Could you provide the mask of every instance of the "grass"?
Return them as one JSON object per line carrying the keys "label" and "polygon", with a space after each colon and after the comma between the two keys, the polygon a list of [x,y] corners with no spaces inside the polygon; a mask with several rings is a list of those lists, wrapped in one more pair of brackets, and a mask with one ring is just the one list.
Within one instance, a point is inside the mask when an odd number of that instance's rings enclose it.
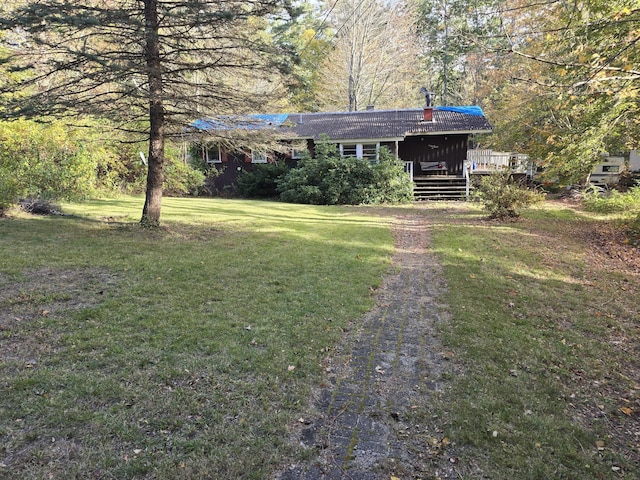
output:
{"label": "grass", "polygon": [[[389,209],[297,206],[278,203],[204,199],[164,199],[162,228],[154,231],[137,226],[143,199],[126,198],[63,205],[69,216],[44,218],[19,215],[0,222],[0,478],[267,478],[284,463],[312,454],[298,450],[290,438],[291,425],[308,413],[311,389],[323,381],[323,362],[338,342],[350,337],[356,323],[370,307],[392,252],[390,222],[394,213],[422,214],[433,226],[433,247],[441,259],[448,286],[449,320],[443,322],[440,334],[449,367],[443,369],[444,390],[411,418],[416,437],[437,427],[438,438],[425,438],[434,462],[441,460],[460,478],[523,479],[640,479],[640,387],[638,311],[640,280],[624,263],[592,245],[592,230],[604,217],[552,202],[529,210],[522,221],[511,223],[488,222],[475,205],[442,203]],[[425,478],[439,478],[435,468]]]}
{"label": "grass", "polygon": [[363,215],[356,210],[214,199],[164,199],[162,228],[155,232],[137,226],[143,199],[124,198],[65,205],[66,217],[18,216],[0,221],[0,345],[0,478],[206,478],[263,478],[296,452],[288,437],[288,428],[307,407],[311,388],[321,382],[323,356],[373,303],[372,291],[378,287],[392,251],[389,219]]}
{"label": "grass", "polygon": [[578,210],[549,204],[529,211],[523,221],[503,224],[484,221],[480,212],[466,205],[456,216],[432,210],[426,213],[441,220],[435,231],[435,247],[442,260],[448,282],[452,319],[443,326],[443,342],[455,353],[457,375],[434,412],[447,421],[445,432],[460,457],[459,472],[463,478],[534,479],[640,478],[639,430],[640,396],[638,353],[638,310],[640,286],[638,275],[591,247],[589,232],[597,218]]}

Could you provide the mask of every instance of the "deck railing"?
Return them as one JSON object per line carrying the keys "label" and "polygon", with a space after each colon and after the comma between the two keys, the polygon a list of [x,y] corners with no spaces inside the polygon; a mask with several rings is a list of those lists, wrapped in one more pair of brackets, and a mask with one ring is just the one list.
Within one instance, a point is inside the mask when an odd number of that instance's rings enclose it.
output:
{"label": "deck railing", "polygon": [[467,151],[467,160],[471,166],[471,172],[481,173],[484,172],[491,172],[509,169],[512,173],[527,173],[529,168],[528,155],[506,152],[498,152],[487,149],[475,149]]}
{"label": "deck railing", "polygon": [[413,162],[407,161],[404,162],[405,166],[404,165],[405,172],[407,172],[408,173],[410,177],[410,181],[412,181],[413,183],[414,177],[414,166]]}
{"label": "deck railing", "polygon": [[463,169],[464,173],[465,181],[465,196],[466,200],[469,200],[470,194],[470,176],[471,164],[469,161],[465,161]]}

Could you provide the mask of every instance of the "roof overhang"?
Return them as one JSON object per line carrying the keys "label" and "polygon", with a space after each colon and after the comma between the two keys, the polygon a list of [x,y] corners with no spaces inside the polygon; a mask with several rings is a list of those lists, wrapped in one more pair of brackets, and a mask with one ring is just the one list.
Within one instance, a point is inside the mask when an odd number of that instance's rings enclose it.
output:
{"label": "roof overhang", "polygon": [[[389,137],[385,138],[329,138],[329,141],[333,143],[391,143],[397,141],[403,141],[405,137]],[[314,141],[319,141],[319,139],[314,139]]]}
{"label": "roof overhang", "polygon": [[407,134],[406,137],[415,136],[432,136],[455,135],[462,135],[477,134],[492,133],[492,130],[488,129],[489,130],[455,130],[445,131],[423,132],[412,132]]}

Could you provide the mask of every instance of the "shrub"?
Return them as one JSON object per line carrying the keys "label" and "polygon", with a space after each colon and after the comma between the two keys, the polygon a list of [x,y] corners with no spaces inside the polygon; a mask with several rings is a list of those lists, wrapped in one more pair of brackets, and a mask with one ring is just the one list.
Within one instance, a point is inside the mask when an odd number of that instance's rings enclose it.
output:
{"label": "shrub", "polygon": [[206,176],[203,172],[178,159],[169,157],[165,170],[165,180],[163,186],[163,192],[168,195],[178,196],[183,195],[197,195],[205,182]]}
{"label": "shrub", "polygon": [[403,170],[402,165],[396,162],[388,149],[381,149],[379,163],[373,166],[367,159],[343,158],[340,154],[336,145],[324,140],[316,144],[315,158],[305,155],[297,168],[292,169],[283,177],[277,183],[281,199],[288,202],[315,204],[376,204],[388,202],[406,202],[412,199],[412,186],[409,178]]}
{"label": "shrub", "polygon": [[45,200],[58,199],[77,200],[91,195],[95,189],[97,159],[79,136],[77,137],[60,123],[44,124],[23,120],[0,123],[0,208],[4,209],[13,204],[21,197],[39,198]]}
{"label": "shrub", "polygon": [[485,210],[489,212],[490,218],[503,219],[520,217],[519,210],[527,207],[535,203],[543,200],[544,196],[538,192],[533,191],[518,183],[514,182],[509,172],[501,172],[482,177],[476,190],[474,195],[483,205]]}
{"label": "shrub", "polygon": [[277,187],[277,181],[288,173],[289,169],[284,163],[280,162],[275,163],[259,164],[254,172],[243,172],[236,180],[239,195],[250,198],[273,198],[278,196]]}
{"label": "shrub", "polygon": [[631,188],[626,192],[622,193],[616,190],[610,190],[603,193],[597,188],[591,188],[586,190],[583,196],[583,204],[587,210],[600,213],[610,213],[634,211],[640,209],[640,187],[636,186]]}

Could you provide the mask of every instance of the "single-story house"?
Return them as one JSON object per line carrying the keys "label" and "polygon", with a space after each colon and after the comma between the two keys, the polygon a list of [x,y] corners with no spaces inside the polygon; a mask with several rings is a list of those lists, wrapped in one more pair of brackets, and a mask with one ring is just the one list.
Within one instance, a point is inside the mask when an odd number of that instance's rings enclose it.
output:
{"label": "single-story house", "polygon": [[[393,110],[369,110],[350,112],[278,114],[272,115],[252,115],[243,117],[202,119],[192,123],[191,127],[206,137],[208,132],[213,139],[222,131],[234,128],[271,134],[283,143],[294,142],[297,146],[304,145],[313,156],[315,143],[324,135],[337,144],[343,155],[375,160],[381,147],[386,146],[398,158],[406,162],[407,170],[415,177],[435,174],[459,176],[463,173],[470,137],[475,134],[489,133],[493,130],[480,107],[452,107],[442,106]],[[301,152],[300,148],[290,148],[286,153],[264,152],[245,148],[240,151],[233,151],[213,141],[204,143],[202,153],[204,160],[218,168],[220,174],[215,180],[215,187],[220,191],[233,184],[241,172],[254,170],[257,164],[283,159],[289,166],[295,166]]]}

